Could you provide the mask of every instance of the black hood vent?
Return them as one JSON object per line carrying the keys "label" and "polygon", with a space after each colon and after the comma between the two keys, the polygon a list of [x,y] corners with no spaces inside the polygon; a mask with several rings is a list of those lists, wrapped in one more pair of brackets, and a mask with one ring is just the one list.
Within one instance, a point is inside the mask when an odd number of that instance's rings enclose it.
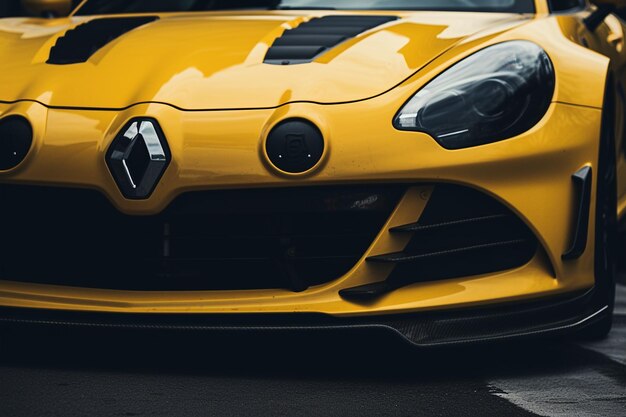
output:
{"label": "black hood vent", "polygon": [[100,49],[117,38],[138,27],[154,21],[159,18],[155,16],[140,16],[142,17],[118,18],[109,18],[95,19],[80,25],[71,30],[67,31],[64,36],[60,37],[51,49],[49,58],[47,63],[60,65],[67,64],[84,63]]}
{"label": "black hood vent", "polygon": [[364,15],[360,16],[350,15],[341,15],[337,16],[328,16],[312,19],[291,30],[287,30],[278,38],[274,42],[267,52],[264,62],[268,64],[283,65],[306,63],[310,62],[322,53],[353,37],[373,28],[398,19],[396,16],[382,16]]}

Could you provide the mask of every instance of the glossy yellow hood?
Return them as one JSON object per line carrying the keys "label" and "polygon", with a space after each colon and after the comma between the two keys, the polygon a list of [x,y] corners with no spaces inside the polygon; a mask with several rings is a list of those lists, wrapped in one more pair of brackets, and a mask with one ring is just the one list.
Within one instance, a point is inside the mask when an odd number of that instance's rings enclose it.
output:
{"label": "glossy yellow hood", "polygon": [[166,103],[184,109],[223,109],[268,108],[291,102],[337,103],[366,99],[392,89],[435,58],[467,38],[490,34],[522,24],[529,16],[487,13],[456,13],[446,12],[386,13],[400,18],[363,33],[336,46],[309,63],[293,65],[272,65],[263,62],[269,46],[286,30],[322,13],[283,12],[163,14],[158,20],[135,29],[108,43],[84,63],[65,65],[47,64],[51,48],[69,30],[89,20],[85,18],[53,20],[0,19],[0,101],[35,100],[49,106],[96,108],[124,108],[137,103],[154,102]]}

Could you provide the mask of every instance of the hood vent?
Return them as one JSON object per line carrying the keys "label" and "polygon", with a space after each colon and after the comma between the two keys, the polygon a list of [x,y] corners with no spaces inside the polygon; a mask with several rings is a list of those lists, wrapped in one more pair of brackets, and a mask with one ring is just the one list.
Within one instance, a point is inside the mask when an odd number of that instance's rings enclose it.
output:
{"label": "hood vent", "polygon": [[60,37],[51,49],[49,59],[46,63],[60,65],[67,64],[84,63],[100,49],[117,38],[138,27],[154,21],[159,18],[155,16],[140,16],[142,17],[120,18],[109,18],[95,19],[80,25],[71,30],[67,31],[64,36]]}
{"label": "hood vent", "polygon": [[343,16],[328,16],[312,19],[291,30],[286,30],[281,37],[277,38],[267,52],[264,62],[268,64],[284,65],[308,63],[324,52],[347,40],[375,27],[399,19],[395,16],[375,16],[369,15],[357,16],[351,15]]}

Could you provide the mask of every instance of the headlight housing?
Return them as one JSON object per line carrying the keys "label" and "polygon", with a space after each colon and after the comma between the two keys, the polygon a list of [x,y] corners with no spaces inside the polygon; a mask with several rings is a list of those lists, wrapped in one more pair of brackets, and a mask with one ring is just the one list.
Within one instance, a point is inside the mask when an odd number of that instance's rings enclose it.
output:
{"label": "headlight housing", "polygon": [[431,81],[407,102],[394,119],[394,125],[397,129],[427,132],[440,144],[447,149],[460,149],[499,141],[521,134],[537,124],[547,111],[553,97],[555,82],[553,66],[545,51],[536,44],[526,41],[510,41],[485,48],[454,65]]}

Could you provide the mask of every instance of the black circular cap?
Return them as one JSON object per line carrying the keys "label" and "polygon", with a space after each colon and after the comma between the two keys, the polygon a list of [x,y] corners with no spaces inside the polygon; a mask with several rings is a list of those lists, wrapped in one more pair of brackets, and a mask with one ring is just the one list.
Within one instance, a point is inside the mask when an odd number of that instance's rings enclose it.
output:
{"label": "black circular cap", "polygon": [[272,164],[276,167],[285,172],[292,173],[302,173],[307,171],[314,167],[320,160],[324,151],[324,140],[322,134],[316,126],[306,120],[300,119],[292,119],[279,123],[270,133],[266,142],[266,152]]}
{"label": "black circular cap", "polygon": [[20,116],[10,116],[0,121],[0,170],[5,170],[13,168],[23,161],[31,147],[33,133],[30,123],[24,118]]}

